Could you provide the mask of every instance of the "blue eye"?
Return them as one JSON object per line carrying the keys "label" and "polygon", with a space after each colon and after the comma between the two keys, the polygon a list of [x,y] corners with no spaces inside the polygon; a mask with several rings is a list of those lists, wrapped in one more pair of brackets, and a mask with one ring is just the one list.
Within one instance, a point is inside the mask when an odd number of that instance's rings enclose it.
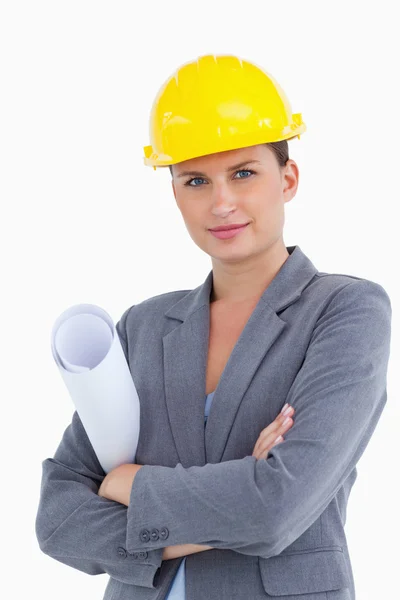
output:
{"label": "blue eye", "polygon": [[190,186],[191,181],[202,180],[202,178],[196,177],[197,178],[193,178],[189,180],[189,181],[184,184],[185,186],[196,187],[200,187],[196,185],[194,186]]}
{"label": "blue eye", "polygon": [[[187,186],[192,187],[200,187],[200,185],[192,185],[190,184],[194,181],[206,181],[202,178],[198,177],[189,180],[183,185]],[[246,169],[242,169],[235,172],[235,175],[239,173],[250,173],[250,176],[256,173],[252,170]],[[250,177],[248,177],[240,177],[236,179],[246,179]]]}
{"label": "blue eye", "polygon": [[[248,172],[246,173],[254,174],[254,171],[250,170],[242,170],[244,169],[238,171],[237,170],[235,174],[239,173]],[[241,179],[243,179],[243,177],[238,178]],[[244,177],[247,178],[249,177]]]}

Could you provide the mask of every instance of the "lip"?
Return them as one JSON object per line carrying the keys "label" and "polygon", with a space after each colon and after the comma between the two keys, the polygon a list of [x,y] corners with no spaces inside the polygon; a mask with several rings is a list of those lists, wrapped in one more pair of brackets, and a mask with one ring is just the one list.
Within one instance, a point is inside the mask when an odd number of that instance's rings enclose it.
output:
{"label": "lip", "polygon": [[242,226],[231,228],[220,230],[209,230],[212,235],[220,239],[227,239],[232,238],[240,234],[240,232],[244,231],[250,223],[247,223]]}
{"label": "lip", "polygon": [[248,224],[249,223],[243,223],[241,224],[237,224],[225,225],[214,228],[211,228],[210,231],[224,231],[239,228],[241,228]]}

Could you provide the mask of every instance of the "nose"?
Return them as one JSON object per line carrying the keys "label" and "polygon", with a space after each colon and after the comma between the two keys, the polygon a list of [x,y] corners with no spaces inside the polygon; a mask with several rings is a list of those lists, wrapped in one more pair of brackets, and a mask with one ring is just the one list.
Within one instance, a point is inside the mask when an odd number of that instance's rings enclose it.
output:
{"label": "nose", "polygon": [[236,201],[235,197],[233,193],[225,183],[216,183],[213,187],[211,194],[212,194],[212,213],[216,216],[223,216],[228,213],[235,209],[236,205]]}

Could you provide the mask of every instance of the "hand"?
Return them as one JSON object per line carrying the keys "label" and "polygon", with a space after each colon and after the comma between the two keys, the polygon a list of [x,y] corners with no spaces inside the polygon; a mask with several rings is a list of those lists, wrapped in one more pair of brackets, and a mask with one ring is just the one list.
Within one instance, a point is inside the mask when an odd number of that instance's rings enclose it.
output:
{"label": "hand", "polygon": [[103,480],[98,491],[98,495],[108,499],[116,501],[127,506],[129,505],[131,490],[133,482],[137,472],[143,465],[127,463],[117,467],[108,473]]}
{"label": "hand", "polygon": [[109,479],[107,479],[108,475],[106,475],[103,480],[98,490],[98,495],[101,496],[105,498],[107,498],[106,492],[106,488],[107,484],[109,481]]}
{"label": "hand", "polygon": [[[252,456],[254,456],[258,459],[266,459],[268,455],[268,451],[274,446],[284,441],[282,434],[289,430],[293,423],[293,419],[290,417],[294,416],[295,409],[291,406],[289,412],[284,416],[281,412],[272,423],[262,430],[256,443],[253,450]],[[290,419],[286,425],[282,425],[284,420],[288,415]],[[280,439],[276,440],[279,435]]]}
{"label": "hand", "polygon": [[212,546],[196,544],[191,544],[186,544],[174,545],[168,546],[163,548],[162,560],[168,560],[189,555],[194,553],[201,552],[207,550],[213,549]]}

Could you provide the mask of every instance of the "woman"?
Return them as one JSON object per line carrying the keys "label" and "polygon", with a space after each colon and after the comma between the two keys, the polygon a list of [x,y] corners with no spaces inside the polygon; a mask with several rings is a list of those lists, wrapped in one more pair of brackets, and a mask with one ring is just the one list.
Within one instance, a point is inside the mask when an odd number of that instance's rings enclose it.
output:
{"label": "woman", "polygon": [[[356,466],[377,424],[386,402],[386,378],[391,336],[391,303],[382,285],[356,276],[320,272],[298,246],[285,246],[283,240],[284,206],[297,192],[299,173],[296,163],[288,157],[286,141],[306,131],[300,114],[293,115],[283,90],[265,70],[234,56],[208,56],[183,65],[162,86],[151,109],[151,146],[145,146],[145,165],[170,168],[175,199],[192,240],[212,258],[212,269],[199,288],[164,293],[127,308],[116,326],[141,402],[140,434],[135,463],[120,466],[105,477],[76,411],[53,458],[45,460],[36,529],[41,549],[54,558],[89,574],[109,573],[110,577],[103,599],[210,600],[282,598],[289,600],[355,600],[354,581],[344,528],[348,497],[357,475]],[[236,230],[217,233],[215,228],[234,226]]]}

